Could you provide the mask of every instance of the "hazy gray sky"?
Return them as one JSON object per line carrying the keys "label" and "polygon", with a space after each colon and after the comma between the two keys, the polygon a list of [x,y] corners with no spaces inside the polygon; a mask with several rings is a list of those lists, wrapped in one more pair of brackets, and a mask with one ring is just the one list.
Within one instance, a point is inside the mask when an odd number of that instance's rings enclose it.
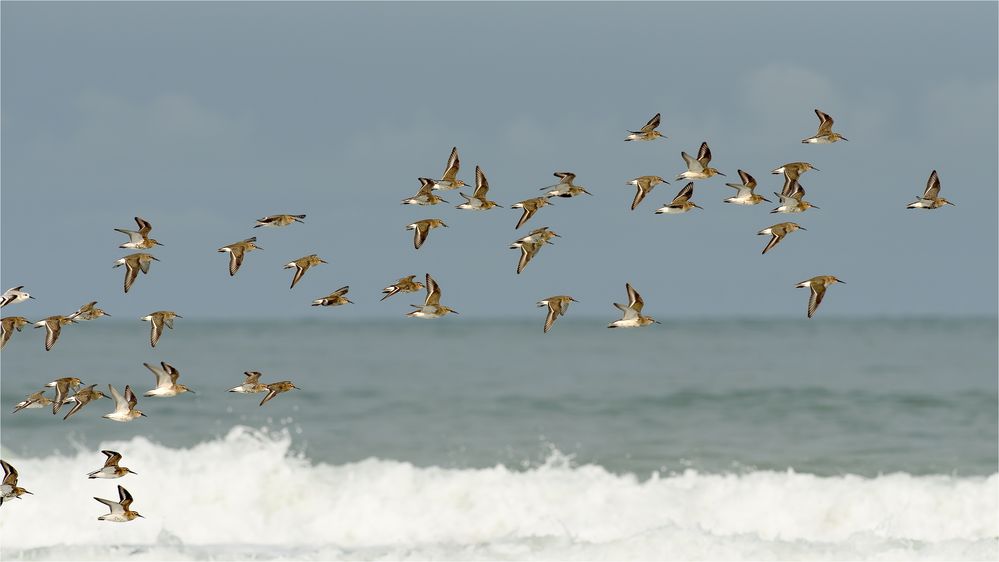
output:
{"label": "hazy gray sky", "polygon": [[[431,272],[444,288],[444,302],[467,316],[536,315],[534,301],[552,294],[569,293],[581,301],[572,314],[614,319],[628,280],[645,296],[647,312],[658,317],[786,315],[803,318],[807,295],[793,285],[816,274],[835,274],[849,283],[832,289],[817,317],[844,315],[996,314],[997,304],[997,3],[638,3],[632,4],[2,3],[2,288],[24,284],[39,300],[3,310],[34,319],[71,310],[92,299],[121,319],[170,308],[189,318],[247,316],[316,317],[399,316],[423,294],[378,301],[381,288],[403,274]],[[458,192],[442,194],[452,204],[418,208],[398,203],[418,190],[418,176],[439,177],[451,146],[458,145],[466,182],[480,164],[490,180],[492,198],[507,207],[553,182],[555,170],[570,170],[596,196],[562,200],[540,211],[526,226],[549,226],[563,235],[516,276],[517,251],[508,250],[520,212],[508,208],[476,213],[456,210]],[[684,169],[680,151],[695,153],[702,139],[710,142],[715,166],[734,180],[739,167],[755,175],[767,197],[782,184],[769,170],[786,161],[808,160],[821,169],[801,179],[818,210],[792,216],[768,214],[772,206],[741,207],[721,203],[733,193],[720,178],[696,183],[694,200],[706,209],[674,217],[652,214],[683,185],[661,185],[632,213],[629,178],[649,173],[671,178]],[[160,260],[123,295],[118,227],[132,228],[134,214],[152,221]],[[904,209],[921,192],[932,168],[942,177],[943,195],[958,205],[928,212]],[[264,250],[250,254],[234,279],[217,248],[255,234]],[[830,113],[849,142],[811,146],[798,142],[816,131],[815,107]],[[790,219],[806,226],[764,257],[758,229]],[[624,143],[623,136],[660,111],[667,141]],[[311,270],[293,291],[284,263],[315,251],[331,263]],[[422,250],[414,251],[406,223],[441,217],[451,228],[435,230]],[[252,230],[255,218],[281,212],[309,214],[304,226]],[[323,310],[308,307],[311,300],[349,283],[355,305]]]}

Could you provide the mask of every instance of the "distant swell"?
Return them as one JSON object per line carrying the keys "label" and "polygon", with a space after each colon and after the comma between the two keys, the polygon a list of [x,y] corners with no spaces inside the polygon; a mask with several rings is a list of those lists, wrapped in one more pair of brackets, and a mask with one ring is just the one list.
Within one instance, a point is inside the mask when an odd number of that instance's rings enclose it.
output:
{"label": "distant swell", "polygon": [[[1,554],[4,559],[119,559],[139,556],[144,559],[346,558],[355,559],[912,559],[999,559],[999,473],[988,477],[918,476],[899,473],[867,478],[855,476],[821,477],[791,471],[704,475],[693,471],[644,479],[612,473],[593,465],[575,467],[557,454],[542,466],[522,472],[500,466],[484,469],[419,468],[404,462],[374,459],[338,466],[318,464],[290,453],[291,437],[235,427],[226,437],[185,449],[171,449],[140,438],[103,445],[125,453],[125,464],[140,474],[115,481],[87,480],[84,475],[102,464],[99,452],[31,459],[4,455],[20,470],[21,484],[36,494],[0,507]],[[104,509],[92,496],[115,497],[115,483],[123,483],[135,496],[134,508],[147,518],[126,525],[95,521]]]}

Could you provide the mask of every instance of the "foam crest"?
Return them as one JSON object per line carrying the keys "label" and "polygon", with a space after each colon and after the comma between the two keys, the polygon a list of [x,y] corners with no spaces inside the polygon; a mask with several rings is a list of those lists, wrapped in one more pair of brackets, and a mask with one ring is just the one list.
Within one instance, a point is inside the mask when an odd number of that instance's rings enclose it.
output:
{"label": "foam crest", "polygon": [[[856,476],[822,477],[790,471],[737,474],[704,474],[693,471],[644,479],[590,465],[574,467],[558,456],[541,466],[520,472],[500,465],[481,469],[449,469],[374,459],[342,465],[315,464],[292,452],[289,432],[272,433],[236,427],[223,438],[175,450],[140,437],[102,445],[124,453],[124,464],[139,473],[117,480],[89,480],[84,476],[101,465],[104,457],[95,451],[41,458],[9,458],[21,474],[21,484],[36,494],[0,507],[0,530],[4,559],[29,554],[37,558],[118,558],[144,551],[146,558],[445,558],[674,558],[678,559],[863,558],[929,558],[996,559],[999,533],[999,477],[912,476],[901,472],[868,479]],[[96,521],[105,509],[91,497],[115,498],[117,482],[127,487],[135,498],[134,508],[147,517],[127,525]]]}

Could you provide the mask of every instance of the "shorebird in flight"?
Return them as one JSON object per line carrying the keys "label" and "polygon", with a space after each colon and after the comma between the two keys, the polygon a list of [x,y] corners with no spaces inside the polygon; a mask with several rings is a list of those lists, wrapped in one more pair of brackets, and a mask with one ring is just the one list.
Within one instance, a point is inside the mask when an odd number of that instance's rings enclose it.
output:
{"label": "shorebird in flight", "polygon": [[135,408],[137,404],[137,398],[128,384],[125,387],[124,395],[120,394],[110,383],[108,387],[115,404],[113,411],[102,416],[113,421],[124,422],[128,422],[140,416],[144,417],[146,415]]}
{"label": "shorebird in flight", "polygon": [[457,179],[457,174],[460,168],[460,163],[457,148],[453,147],[451,152],[443,175],[440,180],[435,180],[433,189],[438,190],[453,190],[467,185],[463,180]]}
{"label": "shorebird in flight", "polygon": [[230,276],[234,276],[242,264],[245,254],[254,250],[260,250],[264,249],[256,245],[256,236],[219,248],[217,251],[221,253],[229,253],[229,272]]}
{"label": "shorebird in flight", "polygon": [[627,306],[617,303],[613,303],[623,314],[622,318],[609,324],[607,328],[632,328],[644,326],[654,323],[662,324],[653,318],[640,314],[645,303],[638,292],[634,290],[630,283],[626,283],[626,290],[629,298],[629,302]]}
{"label": "shorebird in flight", "polygon": [[413,205],[435,205],[442,202],[447,203],[449,202],[431,192],[435,185],[435,181],[429,178],[418,178],[421,184],[421,187],[417,194],[412,197],[408,198],[402,200],[402,204]]}
{"label": "shorebird in flight", "polygon": [[512,205],[511,208],[516,209],[523,209],[523,213],[514,229],[518,229],[525,223],[543,206],[553,204],[545,197],[538,197],[518,202]]}
{"label": "shorebird in flight", "polygon": [[758,235],[772,235],[771,239],[761,253],[765,254],[771,249],[777,245],[786,235],[797,230],[808,230],[793,222],[782,222],[766,228],[758,232]]}
{"label": "shorebird in flight", "polygon": [[822,301],[828,286],[837,283],[846,283],[831,275],[825,275],[823,276],[817,276],[797,284],[795,288],[808,288],[811,290],[808,304],[807,318],[811,318]]}
{"label": "shorebird in flight", "polygon": [[533,242],[519,242],[519,248],[521,251],[521,255],[519,259],[517,270],[517,274],[520,274],[537,253],[542,249],[546,242],[540,240]]}
{"label": "shorebird in flight", "polygon": [[[64,421],[76,413],[91,401],[97,400],[108,397],[100,391],[95,390],[96,384],[93,384],[79,390],[72,396],[65,399],[65,403],[73,403],[74,405],[70,411],[63,418]],[[55,414],[55,408],[56,404],[54,401],[53,405]],[[56,388],[58,393],[59,387]]]}
{"label": "shorebird in flight", "polygon": [[15,330],[19,332],[23,330],[21,329],[30,322],[27,318],[19,316],[12,316],[0,318],[0,349],[4,348],[12,336]]}
{"label": "shorebird in flight", "polygon": [[657,113],[638,131],[629,131],[629,135],[623,140],[628,141],[649,141],[658,138],[666,139],[667,137],[655,129],[659,127],[661,118],[661,114]]}
{"label": "shorebird in flight", "polygon": [[155,376],[156,386],[143,394],[147,397],[172,397],[185,392],[195,392],[184,385],[176,383],[181,373],[176,368],[169,364],[161,362],[159,367],[145,363],[142,364]]}
{"label": "shorebird in flight", "polygon": [[523,244],[539,242],[543,242],[549,244],[553,243],[549,240],[554,237],[562,237],[547,227],[541,227],[534,230],[526,236],[519,239],[511,244],[509,248],[512,249],[520,248]]}
{"label": "shorebird in flight", "polygon": [[16,499],[20,499],[20,496],[27,494],[33,495],[31,492],[21,487],[17,486],[19,476],[17,470],[10,464],[6,461],[0,460],[4,473],[2,484],[0,484],[0,506],[5,500]]}
{"label": "shorebird in flight", "polygon": [[801,143],[812,144],[824,144],[833,143],[842,140],[846,141],[849,140],[838,133],[832,132],[833,120],[829,115],[815,108],[815,113],[819,120],[819,125],[817,133],[813,136],[802,140]]}
{"label": "shorebird in flight", "polygon": [[109,513],[98,517],[98,520],[117,522],[126,522],[131,521],[138,517],[144,517],[137,512],[130,509],[133,502],[133,498],[129,492],[122,486],[118,484],[119,502],[95,497],[93,498],[108,507],[110,511]]}
{"label": "shorebird in flight", "polygon": [[141,318],[141,320],[150,322],[151,326],[150,339],[151,347],[155,347],[163,331],[164,326],[172,330],[173,328],[173,320],[176,318],[184,318],[177,313],[170,311],[155,311]]}
{"label": "shorebird in flight", "polygon": [[712,157],[710,149],[705,141],[701,143],[696,159],[685,152],[680,153],[687,166],[688,170],[680,174],[674,179],[678,180],[692,180],[707,179],[716,175],[726,176],[716,169],[708,166]]}
{"label": "shorebird in flight", "polygon": [[107,313],[102,309],[96,307],[97,301],[92,301],[82,306],[75,312],[68,317],[75,321],[90,321],[104,316],[111,317],[111,315]]}
{"label": "shorebird in flight", "polygon": [[410,293],[418,291],[424,288],[424,283],[414,281],[416,275],[410,275],[399,279],[397,282],[384,288],[382,292],[385,296],[380,299],[382,301],[400,292]]}
{"label": "shorebird in flight", "polygon": [[62,326],[77,322],[70,316],[54,315],[34,323],[35,329],[44,327],[46,330],[45,346],[45,351],[51,350],[60,336],[61,332]]}
{"label": "shorebird in flight", "polygon": [[152,228],[151,223],[137,216],[134,219],[140,230],[135,231],[119,228],[113,230],[125,234],[129,237],[129,241],[120,245],[119,248],[132,249],[148,249],[158,245],[163,246],[159,242],[154,239],[147,237]]}
{"label": "shorebird in flight", "polygon": [[304,275],[309,268],[316,265],[329,263],[320,258],[315,254],[311,254],[288,263],[282,268],[285,269],[295,268],[295,272],[291,283],[290,288],[294,287]]}
{"label": "shorebird in flight", "polygon": [[740,169],[738,173],[742,182],[741,184],[727,183],[725,185],[737,190],[736,195],[725,199],[723,202],[741,205],[755,205],[765,201],[770,202],[769,200],[753,192],[757,185],[756,179],[748,173]]}
{"label": "shorebird in flight", "polygon": [[271,215],[257,220],[253,228],[266,227],[283,227],[291,224],[295,222],[304,223],[305,214],[298,215],[284,214],[279,214],[275,215]]}
{"label": "shorebird in flight", "polygon": [[781,193],[774,193],[780,198],[780,202],[779,206],[771,211],[771,214],[776,213],[798,213],[803,212],[811,208],[819,209],[819,207],[813,205],[803,199],[805,192],[804,188],[795,180],[785,177],[785,182]]}
{"label": "shorebird in flight", "polygon": [[547,187],[541,188],[542,191],[547,190],[546,197],[556,197],[569,198],[577,196],[583,193],[593,195],[583,187],[574,184],[575,174],[571,172],[554,172],[554,176],[560,178],[559,183]]}
{"label": "shorebird in flight", "polygon": [[476,182],[476,186],[472,196],[467,196],[463,193],[458,194],[466,200],[466,202],[455,207],[458,209],[482,211],[490,209],[494,207],[503,207],[492,201],[487,199],[487,195],[489,187],[487,179],[479,166],[476,166],[475,172]]}
{"label": "shorebird in flight", "polygon": [[338,306],[346,304],[352,304],[354,303],[345,297],[345,296],[349,290],[349,286],[345,286],[336,290],[324,297],[312,301],[312,306]]}
{"label": "shorebird in flight", "polygon": [[103,467],[88,474],[88,479],[114,479],[122,477],[129,473],[138,474],[126,467],[118,466],[123,456],[119,453],[111,450],[102,450],[101,452],[107,457]]}
{"label": "shorebird in flight", "polygon": [[82,381],[76,377],[62,377],[46,384],[45,388],[55,388],[55,397],[51,402],[53,415],[57,414],[62,405],[71,401],[70,399],[69,392],[71,389],[75,391],[82,385]]}
{"label": "shorebird in flight", "polygon": [[123,265],[127,268],[124,280],[124,292],[127,293],[137,277],[140,271],[144,274],[148,273],[151,261],[161,261],[150,254],[141,252],[131,254],[123,257],[115,262],[114,269]]}
{"label": "shorebird in flight", "polygon": [[267,391],[267,387],[259,382],[260,377],[262,376],[260,372],[251,371],[244,372],[245,377],[244,381],[241,385],[229,389],[228,392],[245,393],[258,393]]}
{"label": "shorebird in flight", "polygon": [[693,182],[688,182],[671,202],[656,210],[655,214],[675,214],[687,212],[694,208],[703,209],[703,208],[689,200],[693,195]]}
{"label": "shorebird in flight", "polygon": [[955,205],[945,198],[939,197],[940,185],[940,181],[936,170],[933,170],[930,175],[924,193],[914,202],[908,205],[907,208],[912,209],[916,208],[929,209],[934,209],[939,208],[945,205]]}
{"label": "shorebird in flight", "polygon": [[421,318],[438,318],[449,313],[459,314],[451,308],[440,304],[441,291],[436,281],[427,272],[425,285],[427,294],[424,305],[411,305],[415,310],[406,314],[407,316]]}
{"label": "shorebird in flight", "polygon": [[636,186],[637,190],[630,209],[634,210],[640,203],[652,190],[655,186],[661,183],[669,184],[670,183],[659,176],[648,175],[635,178],[627,182],[628,185]]}
{"label": "shorebird in flight", "polygon": [[293,389],[299,389],[290,381],[282,381],[263,385],[266,389],[268,393],[258,405],[261,406],[281,393],[289,391]]}
{"label": "shorebird in flight", "polygon": [[565,314],[569,306],[570,302],[579,302],[570,296],[564,295],[556,295],[537,302],[537,307],[547,307],[548,310],[544,327],[544,334],[549,331],[557,318]]}
{"label": "shorebird in flight", "polygon": [[45,391],[43,390],[30,394],[26,398],[15,405],[15,409],[11,413],[15,413],[23,409],[28,409],[41,408],[53,403],[53,401],[44,395]]}
{"label": "shorebird in flight", "polygon": [[424,219],[407,225],[406,230],[414,230],[414,248],[419,249],[424,243],[427,240],[430,230],[440,227],[449,227],[440,219]]}
{"label": "shorebird in flight", "polygon": [[24,286],[23,285],[7,289],[0,297],[0,308],[4,307],[8,305],[18,303],[28,299],[33,299],[35,298],[28,293],[21,290]]}
{"label": "shorebird in flight", "polygon": [[799,179],[800,175],[810,170],[821,171],[808,162],[790,162],[783,165],[772,170],[771,173],[776,175],[783,174],[788,178],[794,180]]}

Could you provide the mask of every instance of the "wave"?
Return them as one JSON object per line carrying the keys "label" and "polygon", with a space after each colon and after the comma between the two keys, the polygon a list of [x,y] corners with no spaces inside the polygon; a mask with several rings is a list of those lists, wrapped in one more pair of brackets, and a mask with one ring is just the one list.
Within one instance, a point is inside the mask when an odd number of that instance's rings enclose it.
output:
{"label": "wave", "polygon": [[[400,461],[372,459],[341,465],[318,464],[293,451],[291,434],[235,427],[226,436],[188,448],[169,448],[140,437],[101,445],[124,453],[124,464],[138,473],[116,481],[88,480],[84,475],[100,466],[103,456],[91,451],[33,459],[4,455],[21,472],[20,484],[36,494],[0,507],[0,555],[5,559],[395,559],[958,559],[999,560],[999,473],[987,477],[923,476],[896,473],[867,478],[851,475],[825,477],[793,472],[756,471],[739,474],[707,474],[694,471],[640,478],[632,474],[616,474],[594,465],[575,466],[557,451],[542,465],[522,471],[501,466],[477,469],[419,467]],[[136,498],[133,507],[146,517],[128,524],[97,522],[105,508],[91,497],[114,498],[116,483],[124,484]]]}

